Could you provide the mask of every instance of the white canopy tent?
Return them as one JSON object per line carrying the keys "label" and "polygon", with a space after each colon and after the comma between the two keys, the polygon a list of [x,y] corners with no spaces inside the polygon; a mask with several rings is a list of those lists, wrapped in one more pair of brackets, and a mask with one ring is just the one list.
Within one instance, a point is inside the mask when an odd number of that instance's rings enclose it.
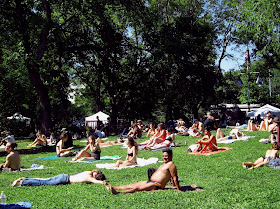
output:
{"label": "white canopy tent", "polygon": [[264,116],[269,112],[271,112],[272,115],[280,116],[280,109],[275,107],[268,104],[265,105],[259,108],[248,113],[247,112],[247,117],[257,117],[258,115],[263,116]]}
{"label": "white canopy tent", "polygon": [[16,120],[24,122],[25,120],[26,124],[26,125],[30,125],[30,123],[31,119],[22,115],[19,113],[15,113],[15,114],[9,117],[7,117],[7,119],[12,120]]}
{"label": "white canopy tent", "polygon": [[110,116],[100,111],[95,114],[87,117],[86,116],[85,121],[86,125],[93,128],[94,129],[97,125],[97,115],[99,118],[99,120],[103,122],[103,124],[107,122],[109,120],[107,120]]}

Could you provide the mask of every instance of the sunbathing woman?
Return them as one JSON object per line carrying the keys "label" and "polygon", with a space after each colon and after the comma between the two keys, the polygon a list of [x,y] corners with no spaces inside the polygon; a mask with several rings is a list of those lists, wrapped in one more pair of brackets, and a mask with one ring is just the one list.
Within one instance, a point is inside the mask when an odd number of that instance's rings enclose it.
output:
{"label": "sunbathing woman", "polygon": [[150,146],[151,147],[155,145],[155,144],[159,144],[163,142],[164,142],[164,141],[166,137],[166,131],[167,130],[163,129],[163,123],[159,123],[161,124],[158,124],[158,128],[157,131],[153,137],[151,137],[151,138],[146,145],[146,146]]}
{"label": "sunbathing woman", "polygon": [[259,130],[264,131],[268,131],[268,129],[269,125],[273,123],[272,117],[270,112],[268,113],[267,113],[266,117],[260,124]]}
{"label": "sunbathing woman", "polygon": [[199,151],[203,146],[204,144],[204,148],[200,151],[202,153],[208,150],[215,151],[218,149],[217,146],[217,142],[215,136],[211,134],[210,130],[212,130],[208,127],[206,128],[205,129],[205,136],[200,140],[196,143],[196,144],[200,145],[192,152],[199,152]]}
{"label": "sunbathing woman", "polygon": [[73,147],[72,147],[65,149],[64,143],[68,140],[68,135],[66,134],[62,134],[60,137],[60,141],[57,143],[56,148],[57,156],[60,157],[64,157],[73,155],[73,152],[69,151],[72,150]]}
{"label": "sunbathing woman", "polygon": [[239,130],[237,129],[232,129],[229,135],[224,135],[223,131],[219,128],[217,130],[216,137],[218,142],[223,141],[234,139],[240,139],[244,136],[243,133],[239,132]]}
{"label": "sunbathing woman", "polygon": [[127,151],[127,156],[125,161],[118,160],[116,163],[117,164],[113,167],[123,167],[127,166],[136,165],[137,163],[137,151],[138,151],[136,142],[134,140],[132,137],[129,137],[127,143],[128,146]]}
{"label": "sunbathing woman", "polygon": [[265,157],[262,157],[256,160],[254,163],[250,162],[243,162],[242,165],[245,168],[253,169],[259,167],[264,166],[262,165],[268,164],[270,160],[274,159],[279,158],[279,154],[278,149],[279,151],[279,145],[278,147],[277,143],[274,143],[271,150],[267,150],[266,153]]}
{"label": "sunbathing woman", "polygon": [[[92,158],[96,160],[100,160],[100,156],[101,150],[98,143],[96,141],[94,136],[89,136],[89,138],[88,138],[90,143],[82,150],[75,156],[76,157],[72,159],[72,162],[74,162],[78,160],[79,159],[84,156],[90,158]],[[91,154],[88,153],[88,149],[90,149],[91,153]]]}
{"label": "sunbathing woman", "polygon": [[154,145],[153,147],[147,146],[146,145],[145,149],[152,150],[164,148],[170,147],[170,144],[173,142],[175,142],[175,138],[174,134],[171,133],[171,129],[168,129],[167,133],[167,137],[166,137],[165,141],[162,142],[162,143]]}
{"label": "sunbathing woman", "polygon": [[150,123],[149,126],[150,128],[148,132],[146,137],[148,138],[153,136],[156,132],[156,130],[153,123]]}
{"label": "sunbathing woman", "polygon": [[259,130],[259,126],[258,128],[257,124],[253,123],[253,120],[249,119],[251,120],[248,120],[248,124],[247,131],[252,131]]}
{"label": "sunbathing woman", "polygon": [[29,145],[28,146],[28,147],[32,147],[37,145],[44,146],[45,146],[47,142],[46,137],[46,136],[42,134],[40,130],[38,130],[37,134],[36,132],[36,137],[37,137],[33,143]]}

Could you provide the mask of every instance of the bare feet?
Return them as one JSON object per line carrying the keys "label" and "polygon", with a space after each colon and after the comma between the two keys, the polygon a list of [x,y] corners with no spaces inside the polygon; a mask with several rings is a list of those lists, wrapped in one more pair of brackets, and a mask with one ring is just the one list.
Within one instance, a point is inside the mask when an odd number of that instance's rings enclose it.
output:
{"label": "bare feet", "polygon": [[12,187],[21,186],[21,185],[23,178],[24,177],[20,178],[14,181],[12,185],[11,184]]}
{"label": "bare feet", "polygon": [[106,182],[105,186],[108,191],[109,189],[112,193],[113,194],[115,195],[118,194],[118,191],[115,190],[115,188],[112,188],[114,187],[110,185]]}

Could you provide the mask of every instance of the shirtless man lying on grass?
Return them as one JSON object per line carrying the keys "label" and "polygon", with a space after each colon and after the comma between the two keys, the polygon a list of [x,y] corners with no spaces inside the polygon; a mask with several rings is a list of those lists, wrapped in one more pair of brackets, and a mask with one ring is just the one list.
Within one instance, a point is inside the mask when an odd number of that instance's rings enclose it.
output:
{"label": "shirtless man lying on grass", "polygon": [[25,178],[23,177],[16,180],[15,180],[11,186],[15,187],[16,186],[39,186],[54,185],[78,183],[88,183],[105,184],[105,176],[101,171],[97,170],[94,170],[90,171],[86,171],[72,175],[62,174],[49,178],[45,179],[39,178]]}
{"label": "shirtless man lying on grass", "polygon": [[[143,191],[148,191],[161,189],[165,188],[166,185],[171,178],[174,187],[175,185],[177,189],[177,191],[180,191],[180,188],[177,175],[177,170],[175,165],[172,161],[172,155],[173,157],[172,150],[170,149],[166,149],[164,150],[163,151],[163,158],[164,164],[159,167],[153,174],[150,179],[151,180],[134,183],[128,184],[130,185],[118,186],[114,187],[106,183],[105,184],[106,188],[112,191],[113,194],[124,193],[131,193]],[[118,190],[122,190],[123,191],[118,191]]]}

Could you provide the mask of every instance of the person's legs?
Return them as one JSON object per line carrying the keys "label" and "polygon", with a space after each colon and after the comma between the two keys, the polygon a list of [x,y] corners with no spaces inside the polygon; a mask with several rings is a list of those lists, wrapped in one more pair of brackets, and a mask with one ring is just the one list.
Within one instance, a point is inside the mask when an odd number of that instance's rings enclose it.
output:
{"label": "person's legs", "polygon": [[223,132],[219,127],[217,130],[216,137],[216,139],[223,138],[225,136]]}
{"label": "person's legs", "polygon": [[91,157],[91,155],[85,150],[83,150],[79,152],[72,161],[75,161],[79,159],[84,156],[87,157]]}
{"label": "person's legs", "polygon": [[135,165],[137,164],[134,162],[128,161],[124,161],[122,165],[118,166],[121,167],[123,167]]}
{"label": "person's legs", "polygon": [[128,185],[116,186],[113,188],[118,189],[131,189],[135,187],[137,187],[143,185],[147,183],[147,181],[142,181],[140,182],[132,183]]}
{"label": "person's legs", "polygon": [[121,160],[119,160],[115,163],[117,164],[113,167],[118,167],[125,162]]}
{"label": "person's legs", "polygon": [[59,174],[59,175],[47,179],[29,178],[24,178],[23,177],[21,186],[36,186],[53,185],[65,184],[69,183],[69,176],[65,174]]}
{"label": "person's legs", "polygon": [[142,184],[131,189],[121,191],[117,191],[116,188],[115,188],[111,186],[110,185],[110,190],[111,190],[113,194],[122,193],[131,193],[143,191],[150,191],[156,189],[157,186],[152,182],[147,183],[147,182],[144,184]]}

